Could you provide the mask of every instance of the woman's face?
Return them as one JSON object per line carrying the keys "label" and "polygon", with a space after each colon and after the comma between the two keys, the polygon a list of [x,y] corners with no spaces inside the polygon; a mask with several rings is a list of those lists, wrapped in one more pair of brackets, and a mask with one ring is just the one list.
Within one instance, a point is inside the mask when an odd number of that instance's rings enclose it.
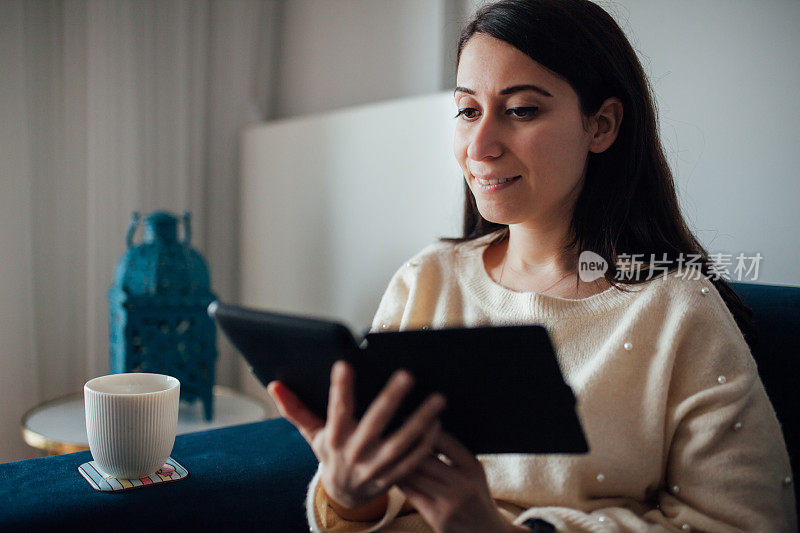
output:
{"label": "woman's face", "polygon": [[[574,205],[582,186],[592,133],[584,131],[577,94],[567,82],[557,77],[527,55],[505,42],[478,32],[470,38],[462,50],[457,73],[457,87],[454,94],[459,113],[454,142],[454,152],[482,216],[489,221],[504,224],[521,224],[532,227],[571,220]],[[489,180],[514,178],[509,182],[494,184]]]}

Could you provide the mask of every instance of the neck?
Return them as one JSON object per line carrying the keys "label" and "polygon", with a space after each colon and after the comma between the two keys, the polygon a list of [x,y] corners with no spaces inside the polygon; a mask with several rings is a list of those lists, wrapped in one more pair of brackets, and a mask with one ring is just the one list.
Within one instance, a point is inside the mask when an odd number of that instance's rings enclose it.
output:
{"label": "neck", "polygon": [[576,271],[577,255],[572,252],[564,250],[567,236],[567,229],[562,225],[554,225],[550,227],[544,227],[532,228],[519,225],[510,225],[505,254],[506,270],[511,270],[523,275],[537,276],[547,276],[564,275]]}

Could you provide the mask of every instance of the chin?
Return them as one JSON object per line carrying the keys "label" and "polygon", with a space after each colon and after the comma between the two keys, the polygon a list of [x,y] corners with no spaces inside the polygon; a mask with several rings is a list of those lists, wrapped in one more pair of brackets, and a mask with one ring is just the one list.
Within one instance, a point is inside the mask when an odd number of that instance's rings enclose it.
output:
{"label": "chin", "polygon": [[478,210],[482,217],[488,221],[494,223],[505,225],[510,225],[516,223],[516,217],[513,217],[511,214],[507,213],[498,212],[498,210],[488,209],[482,209],[480,205],[478,205]]}
{"label": "chin", "polygon": [[520,217],[518,216],[519,214],[516,210],[508,209],[508,205],[491,202],[482,201],[481,197],[476,197],[476,204],[478,211],[483,218],[490,222],[507,225],[516,223]]}

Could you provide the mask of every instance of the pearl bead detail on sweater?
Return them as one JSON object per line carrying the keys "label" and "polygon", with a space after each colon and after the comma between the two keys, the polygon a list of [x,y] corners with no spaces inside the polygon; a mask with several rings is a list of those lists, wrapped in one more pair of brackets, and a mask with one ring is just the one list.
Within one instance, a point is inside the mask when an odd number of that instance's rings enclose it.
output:
{"label": "pearl bead detail on sweater", "polygon": [[719,384],[723,384],[726,383],[727,380],[725,376],[723,375],[722,375],[718,377],[717,380]]}
{"label": "pearl bead detail on sweater", "polygon": [[710,291],[708,287],[703,287],[701,288],[701,292],[703,295],[707,295]]}
{"label": "pearl bead detail on sweater", "polygon": [[672,491],[674,494],[678,494],[680,491],[680,490],[679,486],[676,485],[672,487]]}
{"label": "pearl bead detail on sweater", "polygon": [[738,431],[741,430],[742,426],[741,422],[736,422],[733,426],[734,431]]}
{"label": "pearl bead detail on sweater", "polygon": [[631,342],[625,342],[623,346],[625,350],[629,351],[631,350],[633,346]]}
{"label": "pearl bead detail on sweater", "polygon": [[605,477],[603,473],[598,473],[596,477],[597,481],[602,483],[605,479]]}
{"label": "pearl bead detail on sweater", "polygon": [[605,522],[607,519],[608,518],[604,515],[600,515],[598,518],[598,521],[601,522]]}
{"label": "pearl bead detail on sweater", "polygon": [[384,323],[380,325],[382,329],[386,329],[388,328],[388,324]]}
{"label": "pearl bead detail on sweater", "polygon": [[784,486],[788,486],[792,484],[792,480],[791,476],[786,476],[783,480],[783,484]]}
{"label": "pearl bead detail on sweater", "polygon": [[688,531],[692,529],[688,523],[684,523],[681,527],[681,529],[684,531]]}

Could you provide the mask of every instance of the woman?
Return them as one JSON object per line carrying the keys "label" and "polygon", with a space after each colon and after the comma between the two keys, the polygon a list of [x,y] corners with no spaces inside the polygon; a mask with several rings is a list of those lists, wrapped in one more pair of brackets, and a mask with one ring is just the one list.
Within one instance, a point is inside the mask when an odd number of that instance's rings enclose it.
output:
{"label": "woman", "polygon": [[[382,430],[413,382],[413,376],[396,372],[359,422],[353,419],[353,371],[342,362],[334,366],[327,420],[317,419],[279,382],[269,388],[282,413],[305,435],[321,462],[309,493],[309,520],[313,531],[557,531],[732,530],[791,531],[797,528],[789,463],[781,431],[737,322],[747,329],[747,311],[724,281],[710,279],[707,255],[680,217],[671,175],[658,140],[654,108],[644,73],[624,34],[608,14],[587,0],[506,0],[483,7],[464,30],[459,42],[456,99],[458,110],[454,150],[465,177],[466,199],[464,237],[433,243],[396,272],[372,322],[374,330],[526,323],[543,323],[551,334],[563,374],[578,398],[578,411],[592,451],[585,455],[489,455],[476,458],[440,428],[437,418],[447,400],[434,394],[392,435],[381,439]],[[577,268],[580,253],[597,253],[610,265],[603,278],[582,280]],[[624,258],[656,258],[641,269]],[[699,270],[688,268],[687,256],[699,255]]]}

